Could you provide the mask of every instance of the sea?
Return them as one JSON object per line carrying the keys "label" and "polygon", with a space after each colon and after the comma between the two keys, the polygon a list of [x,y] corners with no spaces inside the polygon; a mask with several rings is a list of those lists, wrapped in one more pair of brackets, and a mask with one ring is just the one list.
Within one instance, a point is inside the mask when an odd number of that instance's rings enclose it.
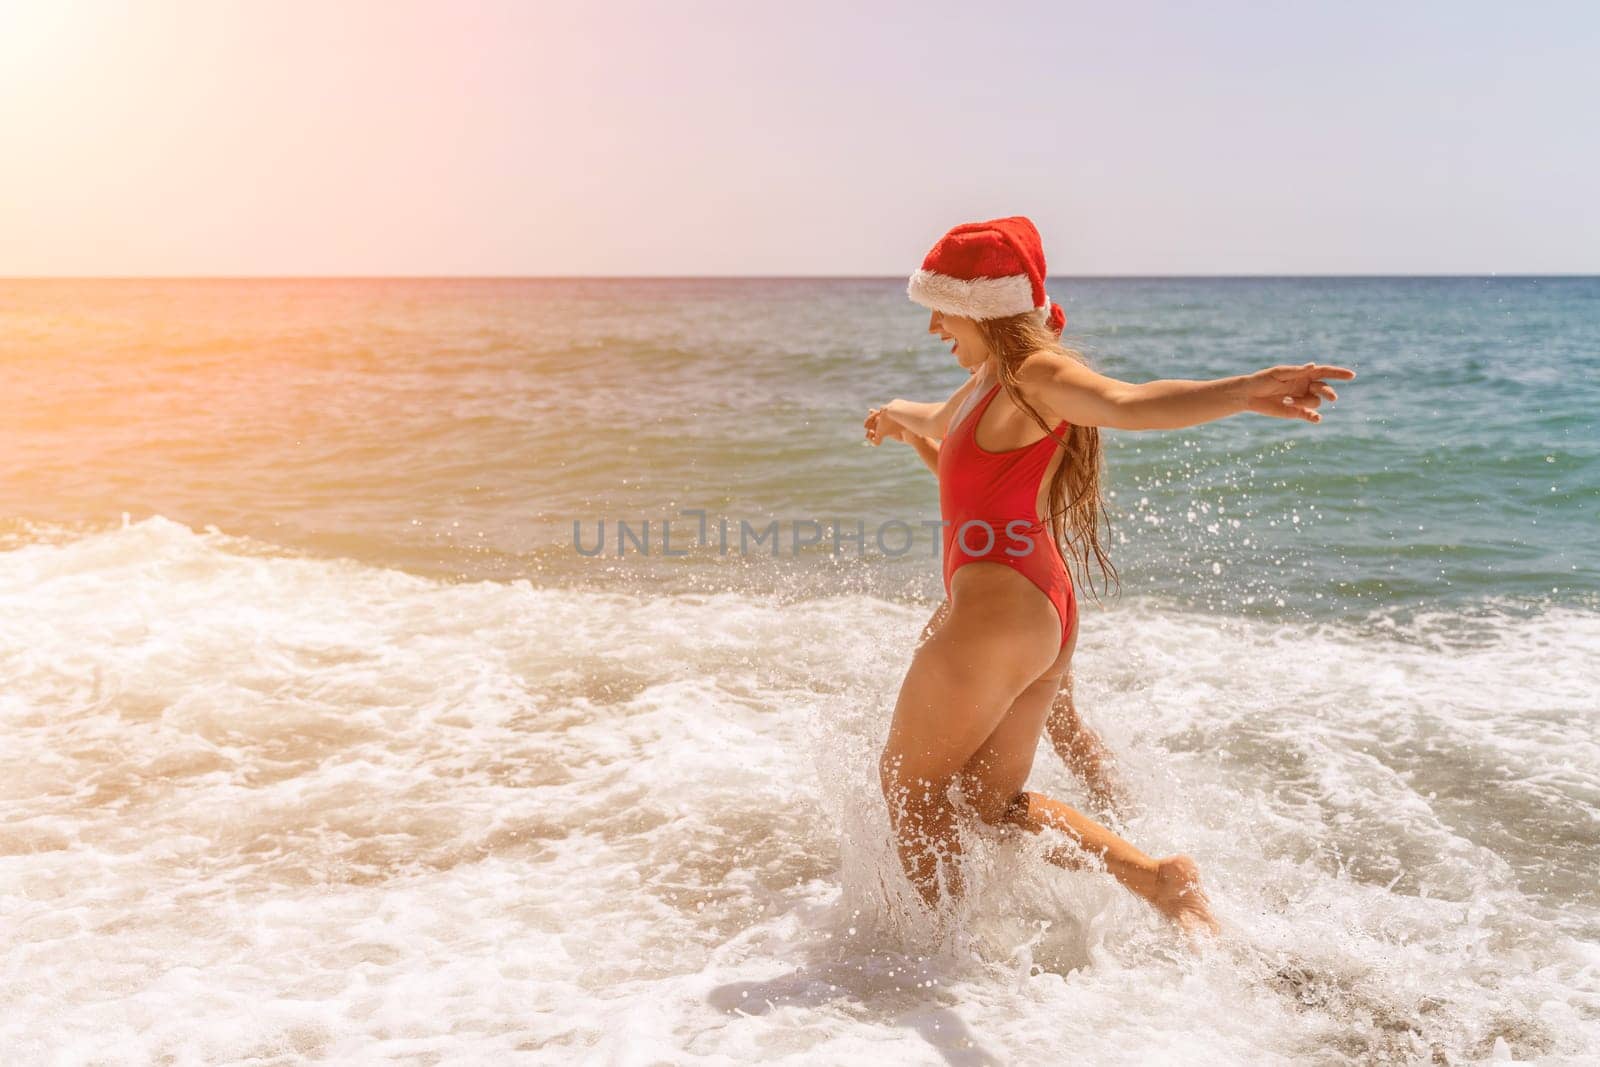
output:
{"label": "sea", "polygon": [[[936,480],[908,446],[863,444],[865,412],[893,398],[941,400],[966,378],[898,279],[5,279],[0,289],[0,1063],[21,1064],[1002,1064],[1595,1062],[1600,1041],[1600,278],[1523,277],[1051,278],[1071,342],[1097,371],[1128,381],[1217,377],[1313,359],[1357,370],[1318,424],[1243,415],[1175,432],[1102,431],[1116,583],[1080,574],[1076,706],[1114,754],[1134,802],[1115,828],[1148,854],[1193,856],[1226,932],[1198,949],[1101,870],[1052,867],[1037,840],[972,836],[969,891],[940,926],[915,910],[894,853],[875,765],[918,634],[941,598]],[[1042,740],[1028,787],[1089,808],[1085,788]]]}

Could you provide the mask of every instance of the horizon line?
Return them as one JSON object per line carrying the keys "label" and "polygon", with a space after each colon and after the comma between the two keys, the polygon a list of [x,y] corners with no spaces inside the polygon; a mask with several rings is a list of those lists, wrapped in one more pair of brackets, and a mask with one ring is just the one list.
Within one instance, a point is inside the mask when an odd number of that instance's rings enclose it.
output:
{"label": "horizon line", "polygon": [[[346,281],[433,281],[784,281],[789,280],[834,281],[892,281],[906,278],[900,274],[238,274],[62,275],[40,274],[36,275],[0,275],[0,281]],[[1047,279],[1077,280],[1209,280],[1320,279],[1377,279],[1598,278],[1600,272],[1488,272],[1398,273],[1252,273],[1046,274]]]}

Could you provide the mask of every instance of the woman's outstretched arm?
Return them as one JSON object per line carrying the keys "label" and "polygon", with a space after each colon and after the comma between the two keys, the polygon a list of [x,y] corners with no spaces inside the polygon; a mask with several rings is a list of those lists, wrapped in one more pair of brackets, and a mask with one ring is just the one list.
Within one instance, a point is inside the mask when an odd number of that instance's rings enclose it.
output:
{"label": "woman's outstretched arm", "polygon": [[1356,372],[1337,366],[1308,363],[1298,366],[1281,365],[1250,374],[1210,380],[1167,379],[1135,384],[1101,375],[1071,358],[1041,354],[1031,358],[1020,368],[1018,379],[1024,389],[1053,414],[1072,423],[1135,430],[1182,428],[1246,412],[1318,423],[1320,402],[1338,398],[1326,379],[1351,380]]}

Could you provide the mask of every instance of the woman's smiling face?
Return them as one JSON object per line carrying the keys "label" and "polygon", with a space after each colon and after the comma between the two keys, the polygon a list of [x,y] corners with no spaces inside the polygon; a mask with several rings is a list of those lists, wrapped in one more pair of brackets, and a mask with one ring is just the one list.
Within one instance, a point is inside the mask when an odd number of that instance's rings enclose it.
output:
{"label": "woman's smiling face", "polygon": [[951,350],[962,367],[974,372],[988,359],[989,351],[973,319],[943,313],[936,310],[931,312],[927,332],[938,335],[945,342],[953,342]]}

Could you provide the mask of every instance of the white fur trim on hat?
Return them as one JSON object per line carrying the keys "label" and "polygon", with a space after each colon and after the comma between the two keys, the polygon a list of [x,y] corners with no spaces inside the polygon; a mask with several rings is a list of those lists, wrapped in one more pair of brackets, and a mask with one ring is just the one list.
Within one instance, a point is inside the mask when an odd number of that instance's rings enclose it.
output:
{"label": "white fur trim on hat", "polygon": [[977,320],[1012,316],[1036,310],[1032,294],[1032,282],[1027,274],[967,280],[919,269],[911,277],[906,291],[911,300],[933,310]]}

